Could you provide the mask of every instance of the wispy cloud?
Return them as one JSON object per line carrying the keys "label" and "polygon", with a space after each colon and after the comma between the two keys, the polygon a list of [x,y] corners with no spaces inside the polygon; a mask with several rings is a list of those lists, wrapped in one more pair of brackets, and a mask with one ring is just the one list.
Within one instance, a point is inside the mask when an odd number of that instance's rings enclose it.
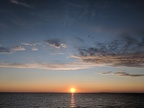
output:
{"label": "wispy cloud", "polygon": [[26,46],[35,46],[31,43],[23,42],[22,44]]}
{"label": "wispy cloud", "polygon": [[11,49],[13,51],[22,51],[27,50],[25,48],[21,46],[18,46]]}
{"label": "wispy cloud", "polygon": [[37,51],[39,49],[35,47],[34,48],[33,46],[32,51]]}
{"label": "wispy cloud", "polygon": [[33,46],[33,47],[37,45],[40,45],[42,43],[34,42],[23,42],[22,45],[29,46]]}
{"label": "wispy cloud", "polygon": [[144,76],[144,74],[131,74],[124,72],[116,72],[115,75],[122,76],[135,77],[140,77]]}
{"label": "wispy cloud", "polygon": [[20,0],[10,0],[11,3],[23,6],[28,7],[29,7],[31,6],[23,2],[20,2]]}
{"label": "wispy cloud", "polygon": [[75,37],[78,41],[83,42],[84,40],[83,39],[79,37]]}
{"label": "wispy cloud", "polygon": [[10,53],[10,49],[9,49],[5,47],[0,47],[0,53],[4,54],[7,53],[5,54]]}
{"label": "wispy cloud", "polygon": [[12,63],[0,63],[0,67],[3,68],[27,68],[40,69],[55,70],[76,70],[89,68],[95,66],[91,64],[76,62],[72,62],[74,63],[64,63],[58,64],[44,63],[32,63],[26,64]]}
{"label": "wispy cloud", "polygon": [[113,72],[109,71],[111,72],[104,72],[100,73],[103,75],[110,74]]}
{"label": "wispy cloud", "polygon": [[104,64],[116,66],[120,66],[137,67],[144,67],[144,37],[139,41],[136,39],[132,37],[128,36],[123,36],[121,40],[115,40],[111,42],[107,43],[96,43],[96,45],[95,47],[83,48],[78,48],[79,55],[74,55],[71,57],[83,60],[85,62],[89,62],[97,64]]}
{"label": "wispy cloud", "polygon": [[50,46],[57,48],[61,48],[62,47],[66,48],[66,44],[60,41],[59,39],[53,38],[54,39],[50,39],[46,41]]}
{"label": "wispy cloud", "polygon": [[125,77],[143,77],[144,75],[144,74],[132,74],[124,72],[104,72],[100,74],[105,75],[110,75],[108,74],[115,75]]}
{"label": "wispy cloud", "polygon": [[21,44],[27,47],[31,47],[32,51],[37,51],[39,49],[35,46],[40,45],[42,44],[40,43],[36,43],[30,42],[32,43],[26,42],[24,42]]}
{"label": "wispy cloud", "polygon": [[144,55],[142,54],[128,54],[126,55],[109,55],[101,56],[103,55],[91,56],[71,56],[71,57],[83,60],[84,62],[88,63],[90,62],[96,64],[103,64],[111,66],[120,66],[135,67],[144,67]]}

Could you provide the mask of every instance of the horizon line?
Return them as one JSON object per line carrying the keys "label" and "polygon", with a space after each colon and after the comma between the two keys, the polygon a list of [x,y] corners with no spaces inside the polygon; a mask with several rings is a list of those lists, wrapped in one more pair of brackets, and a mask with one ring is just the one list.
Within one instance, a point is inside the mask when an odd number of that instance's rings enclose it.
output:
{"label": "horizon line", "polygon": [[1,91],[0,93],[50,93],[61,94],[59,93],[64,94],[64,93],[69,94],[95,94],[93,93],[98,94],[103,94],[101,93],[111,94],[115,94],[120,93],[118,94],[122,93],[120,94],[125,93],[144,93],[144,92],[77,92],[73,93],[69,92],[23,92],[19,91],[21,92],[17,91],[12,92],[14,91],[11,92],[11,91],[6,92],[8,91],[4,92]]}

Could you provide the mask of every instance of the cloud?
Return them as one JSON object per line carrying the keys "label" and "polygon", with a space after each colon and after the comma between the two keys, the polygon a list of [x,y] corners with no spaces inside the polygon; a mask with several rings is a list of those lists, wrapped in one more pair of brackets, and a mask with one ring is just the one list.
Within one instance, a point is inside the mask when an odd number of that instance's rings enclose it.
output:
{"label": "cloud", "polygon": [[25,48],[21,46],[18,46],[11,49],[13,51],[22,51],[27,50]]}
{"label": "cloud", "polygon": [[59,39],[58,39],[52,38],[54,39],[50,39],[46,41],[50,46],[57,48],[61,48],[62,47],[66,48],[66,44],[61,42]]}
{"label": "cloud", "polygon": [[113,72],[103,72],[100,74],[106,75],[107,74],[111,74]]}
{"label": "cloud", "polygon": [[83,60],[83,61],[88,63],[89,62],[96,64],[103,64],[111,66],[120,66],[135,67],[144,67],[144,55],[142,54],[128,54],[126,55],[106,55],[102,56],[104,55],[89,56],[71,56],[71,57]]}
{"label": "cloud", "polygon": [[4,47],[0,47],[0,53],[10,53],[10,49]]}
{"label": "cloud", "polygon": [[95,66],[91,64],[76,62],[72,62],[74,63],[67,63],[63,64],[65,63],[58,64],[44,63],[32,63],[26,64],[12,63],[0,63],[0,68],[25,68],[29,69],[27,68],[40,69],[55,70],[76,70],[89,68]]}
{"label": "cloud", "polygon": [[78,41],[83,42],[85,41],[83,39],[79,37],[75,37]]}
{"label": "cloud", "polygon": [[33,47],[37,45],[40,45],[40,43],[33,43],[23,42],[22,45],[29,46],[33,46]]}
{"label": "cloud", "polygon": [[27,4],[19,1],[17,0],[10,0],[11,3],[23,6],[28,7],[29,7],[31,6]]}
{"label": "cloud", "polygon": [[38,50],[35,46],[34,48],[33,46],[32,51],[37,51]]}
{"label": "cloud", "polygon": [[96,43],[95,47],[83,48],[79,48],[77,49],[79,53],[79,54],[71,56],[71,57],[75,58],[80,59],[83,61],[88,63],[89,62],[96,64],[103,64],[115,66],[120,66],[137,67],[144,67],[144,36],[143,38],[138,40],[132,37],[128,36],[122,36],[121,39],[112,41],[113,42],[105,43]]}
{"label": "cloud", "polygon": [[124,72],[104,72],[100,74],[105,75],[110,74],[114,75],[126,77],[143,77],[144,75],[144,74],[131,74]]}
{"label": "cloud", "polygon": [[33,44],[25,42],[21,43],[26,46],[33,46]]}
{"label": "cloud", "polygon": [[114,73],[115,75],[122,76],[135,77],[140,77],[144,76],[144,74],[131,74],[124,72],[118,72]]}
{"label": "cloud", "polygon": [[37,51],[39,49],[35,47],[38,45],[40,45],[40,43],[33,43],[23,42],[22,45],[26,46],[31,47],[32,51]]}

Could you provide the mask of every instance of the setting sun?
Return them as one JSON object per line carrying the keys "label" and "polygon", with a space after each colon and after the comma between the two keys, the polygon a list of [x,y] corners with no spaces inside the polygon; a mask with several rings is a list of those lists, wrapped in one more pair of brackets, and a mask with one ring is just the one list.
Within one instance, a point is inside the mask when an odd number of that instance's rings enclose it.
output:
{"label": "setting sun", "polygon": [[75,93],[76,89],[75,88],[71,88],[70,91],[71,93]]}

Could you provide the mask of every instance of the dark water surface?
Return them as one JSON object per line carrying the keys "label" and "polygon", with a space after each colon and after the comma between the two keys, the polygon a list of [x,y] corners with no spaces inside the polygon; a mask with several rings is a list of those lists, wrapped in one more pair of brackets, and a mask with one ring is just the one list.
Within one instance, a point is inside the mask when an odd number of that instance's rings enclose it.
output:
{"label": "dark water surface", "polygon": [[144,94],[140,93],[142,94],[113,94],[95,93],[87,94],[89,93],[83,94],[75,94],[57,93],[0,93],[0,108],[144,108]]}

